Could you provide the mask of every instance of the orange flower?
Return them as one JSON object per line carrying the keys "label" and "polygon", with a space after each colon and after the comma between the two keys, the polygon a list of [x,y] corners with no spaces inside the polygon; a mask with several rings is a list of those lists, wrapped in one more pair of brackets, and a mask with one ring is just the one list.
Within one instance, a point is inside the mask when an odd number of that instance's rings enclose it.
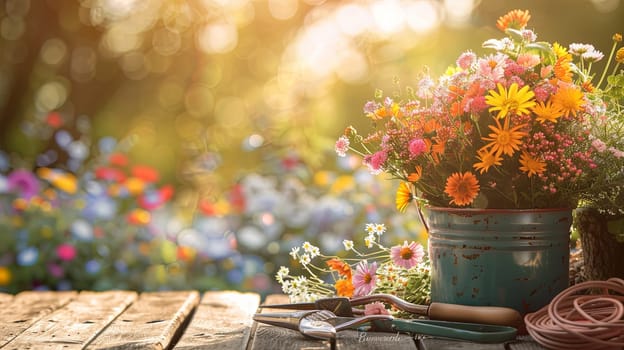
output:
{"label": "orange flower", "polygon": [[572,56],[569,54],[565,54],[558,58],[554,66],[554,74],[556,78],[564,82],[568,83],[572,82],[572,73],[571,68]]}
{"label": "orange flower", "polygon": [[408,179],[409,182],[418,182],[422,176],[422,166],[418,165],[417,165],[414,172],[409,174]]}
{"label": "orange flower", "polygon": [[474,164],[473,167],[477,170],[482,174],[488,171],[491,166],[497,165],[501,165],[501,159],[500,155],[496,154],[492,151],[490,151],[485,147],[477,150],[477,158],[481,161]]}
{"label": "orange flower", "polygon": [[492,151],[498,155],[505,154],[511,156],[513,155],[514,151],[519,150],[519,146],[522,145],[522,138],[528,133],[518,130],[526,126],[526,124],[519,125],[510,129],[509,124],[510,118],[505,116],[505,121],[502,127],[497,117],[495,118],[496,126],[489,125],[488,127],[494,132],[487,135],[490,137],[481,137],[485,141],[491,141],[484,147],[492,147]]}
{"label": "orange flower", "polygon": [[352,273],[350,265],[346,263],[342,260],[338,258],[333,258],[329,260],[326,263],[330,268],[331,269],[335,271],[340,275],[347,278],[349,280],[351,279]]}
{"label": "orange flower", "polygon": [[578,89],[573,86],[564,86],[559,88],[552,98],[553,106],[559,107],[567,118],[571,114],[575,116],[582,108],[585,104],[584,99],[584,94]]}
{"label": "orange flower", "polygon": [[553,123],[557,123],[558,118],[562,116],[563,112],[560,107],[553,105],[550,99],[546,104],[542,102],[538,102],[536,106],[533,107],[532,111],[536,116],[536,120],[541,123],[548,121]]}
{"label": "orange flower", "polygon": [[151,220],[151,215],[148,211],[141,209],[133,209],[128,215],[127,219],[129,223],[135,225],[140,226],[144,226],[148,224]]}
{"label": "orange flower", "polygon": [[480,188],[477,178],[470,172],[468,171],[463,174],[459,173],[454,173],[447,178],[445,190],[444,192],[452,198],[449,204],[454,204],[460,206],[470,205],[478,195]]}
{"label": "orange flower", "polygon": [[500,17],[499,18],[496,23],[497,28],[504,32],[507,28],[518,29],[520,30],[525,28],[528,23],[531,17],[528,10],[523,11],[517,9],[509,12],[505,15]]}
{"label": "orange flower", "polygon": [[544,172],[546,168],[546,164],[545,162],[535,158],[525,152],[523,152],[519,161],[521,165],[520,170],[526,173],[528,173],[528,177],[532,177],[535,174],[539,175]]}
{"label": "orange flower", "polygon": [[368,116],[373,120],[379,120],[391,117],[401,118],[402,114],[400,107],[398,103],[394,102],[391,106],[387,107],[386,106],[382,106],[377,109],[372,113],[369,113]]}
{"label": "orange flower", "polygon": [[351,281],[351,279],[341,279],[337,281],[336,281],[335,285],[336,293],[339,296],[348,297],[352,297],[355,289]]}

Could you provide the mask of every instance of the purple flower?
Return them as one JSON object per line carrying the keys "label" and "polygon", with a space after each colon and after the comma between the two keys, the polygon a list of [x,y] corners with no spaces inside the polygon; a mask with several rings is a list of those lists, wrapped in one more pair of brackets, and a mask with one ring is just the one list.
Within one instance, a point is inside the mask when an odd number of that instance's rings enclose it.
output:
{"label": "purple flower", "polygon": [[18,192],[24,199],[29,199],[34,196],[39,192],[39,183],[37,177],[30,171],[23,169],[15,169],[12,173],[8,175],[7,180],[8,186],[8,190]]}

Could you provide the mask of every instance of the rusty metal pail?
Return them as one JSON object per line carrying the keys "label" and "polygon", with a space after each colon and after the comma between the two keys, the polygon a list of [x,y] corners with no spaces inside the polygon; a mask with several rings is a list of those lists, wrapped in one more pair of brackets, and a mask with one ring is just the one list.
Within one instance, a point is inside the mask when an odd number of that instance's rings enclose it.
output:
{"label": "rusty metal pail", "polygon": [[486,305],[511,307],[523,314],[535,311],[547,304],[569,284],[569,243],[572,209],[546,209],[524,210],[490,209],[470,209],[427,207],[422,209],[425,223],[429,231],[429,254],[432,266],[431,301],[472,305]]}

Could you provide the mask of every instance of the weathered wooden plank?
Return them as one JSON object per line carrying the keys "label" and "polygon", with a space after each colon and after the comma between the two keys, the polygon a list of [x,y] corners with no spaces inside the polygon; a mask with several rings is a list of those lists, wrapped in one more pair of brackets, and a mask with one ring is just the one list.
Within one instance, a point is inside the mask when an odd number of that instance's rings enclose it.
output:
{"label": "weathered wooden plank", "polygon": [[40,319],[66,304],[78,296],[78,292],[60,292],[38,291],[26,291],[20,293],[12,298],[10,302],[6,302],[1,304],[2,310],[0,313],[0,348],[1,348]]}
{"label": "weathered wooden plank", "polygon": [[12,301],[14,297],[12,294],[4,293],[0,293],[0,304],[6,302]]}
{"label": "weathered wooden plank", "polygon": [[219,292],[206,292],[195,312],[190,323],[177,343],[174,349],[179,350],[201,349],[210,348],[226,350],[235,349],[244,349],[248,342],[253,322],[252,317],[258,307],[260,300],[260,295],[253,293],[243,293],[232,291],[221,291]]}
{"label": "weathered wooden plank", "polygon": [[337,333],[336,347],[338,350],[357,349],[380,349],[417,350],[417,347],[413,337],[407,334],[372,332],[361,332],[348,330]]}
{"label": "weathered wooden plank", "polygon": [[505,350],[505,344],[502,343],[498,344],[494,344],[478,343],[455,340],[436,338],[424,338],[419,340],[419,344],[418,348],[421,350],[461,350],[459,349],[468,350]]}
{"label": "weathered wooden plank", "polygon": [[[327,341],[312,339],[305,337],[297,331],[254,322],[255,330],[252,334],[247,349],[255,350],[278,349],[299,349],[316,350],[331,349],[331,342]],[[288,297],[284,295],[268,295],[265,304],[276,304],[288,302]],[[279,310],[266,308],[262,308],[261,312],[284,312],[284,310]]]}
{"label": "weathered wooden plank", "polygon": [[87,349],[150,349],[159,350],[169,348],[175,337],[181,335],[181,329],[200,300],[199,293],[195,291],[171,291],[169,292],[154,292],[141,294],[138,299],[102,332],[94,341],[90,343]]}
{"label": "weathered wooden plank", "polygon": [[137,298],[137,293],[128,291],[109,291],[107,292],[82,292],[73,300],[60,309],[42,318],[20,334],[7,344],[3,350],[8,349],[22,350],[27,349],[61,349],[66,350],[81,349],[95,338],[102,330]]}

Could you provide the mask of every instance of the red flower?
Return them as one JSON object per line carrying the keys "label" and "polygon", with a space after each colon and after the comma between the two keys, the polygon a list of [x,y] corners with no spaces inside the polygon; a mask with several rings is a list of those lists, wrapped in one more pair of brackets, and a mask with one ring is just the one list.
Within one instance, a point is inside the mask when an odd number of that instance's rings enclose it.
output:
{"label": "red flower", "polygon": [[119,169],[110,167],[99,167],[95,169],[95,175],[97,179],[112,181],[119,183],[126,181],[126,176],[124,172]]}
{"label": "red flower", "polygon": [[157,190],[152,190],[147,193],[140,196],[138,200],[140,206],[147,210],[152,210],[156,209],[160,207],[170,199],[171,199],[174,193],[174,188],[170,185],[166,185],[161,188]]}
{"label": "red flower", "polygon": [[108,161],[110,165],[114,165],[116,166],[123,167],[127,165],[128,163],[128,158],[125,154],[119,153],[113,153],[109,155]]}
{"label": "red flower", "polygon": [[137,165],[132,168],[131,172],[133,176],[138,178],[144,181],[144,182],[153,183],[157,182],[159,179],[159,174],[157,170],[149,166]]}
{"label": "red flower", "polygon": [[50,112],[46,117],[46,123],[50,126],[54,128],[58,128],[63,125],[63,120],[61,116],[58,112]]}

